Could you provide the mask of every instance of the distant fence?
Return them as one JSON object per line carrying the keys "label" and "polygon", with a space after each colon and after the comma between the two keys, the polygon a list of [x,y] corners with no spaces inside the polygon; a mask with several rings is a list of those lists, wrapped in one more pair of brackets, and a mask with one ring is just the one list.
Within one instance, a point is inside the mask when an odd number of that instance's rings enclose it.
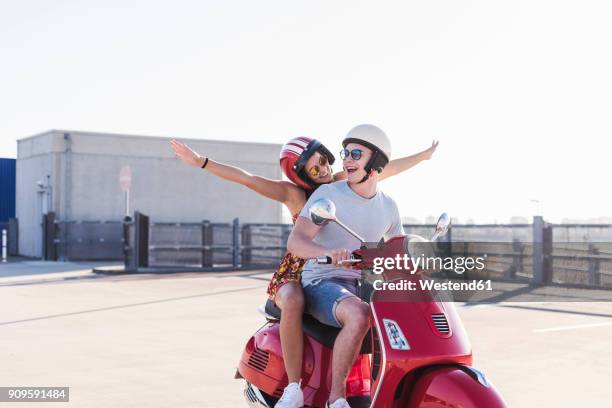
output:
{"label": "distant fence", "polygon": [[124,240],[127,244],[125,248],[125,268],[134,270],[145,267],[197,267],[205,269],[222,268],[244,268],[271,267],[277,265],[286,250],[286,244],[291,228],[289,224],[259,223],[240,224],[237,218],[231,223],[212,223],[206,220],[199,223],[152,223],[147,216],[136,211],[134,221],[126,224]]}
{"label": "distant fence", "polygon": [[123,233],[124,224],[120,221],[56,221],[54,212],[43,215],[43,256],[44,260],[81,261],[114,261],[123,259],[124,248],[125,244]]}
{"label": "distant fence", "polygon": [[[193,223],[152,222],[149,217],[137,211],[133,217],[127,217],[122,221],[90,222],[56,221],[52,212],[44,217],[44,258],[51,260],[123,260],[127,269],[181,267],[206,270],[267,268],[276,267],[286,250],[286,242],[292,228],[291,224],[263,223],[240,223],[237,218],[231,223],[215,223],[208,221]],[[453,225],[444,241],[452,243],[452,252],[467,254],[478,250],[485,243],[491,256],[487,270],[487,276],[540,283],[560,283],[612,288],[612,224],[548,224],[540,217],[534,217],[533,224],[497,224]],[[404,224],[406,233],[430,237],[434,229],[434,225]],[[494,243],[501,244],[496,249]]]}

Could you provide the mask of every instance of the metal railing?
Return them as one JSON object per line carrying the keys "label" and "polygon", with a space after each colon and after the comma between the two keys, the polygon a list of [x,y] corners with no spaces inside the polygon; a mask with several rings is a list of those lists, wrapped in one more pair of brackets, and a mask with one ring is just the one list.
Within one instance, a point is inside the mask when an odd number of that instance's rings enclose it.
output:
{"label": "metal railing", "polygon": [[42,241],[43,245],[41,257],[45,260],[58,261],[114,261],[122,259],[125,244],[122,231],[123,225],[121,221],[60,221],[55,219],[55,212],[44,214],[41,222],[43,234]]}
{"label": "metal railing", "polygon": [[[286,251],[286,242],[292,225],[273,223],[255,223],[241,224],[237,218],[231,223],[212,223],[206,220],[199,223],[171,223],[149,222],[148,218],[137,211],[133,222],[129,221],[124,232],[126,268],[133,269],[148,267],[192,267],[208,269],[217,268],[247,268],[275,266]],[[136,231],[140,231],[140,236],[146,239],[136,239]],[[140,260],[136,261],[137,253],[140,253]]]}
{"label": "metal railing", "polygon": [[[232,223],[215,223],[208,221],[185,223],[151,222],[146,215],[136,212],[134,217],[128,217],[122,221],[90,222],[56,221],[52,213],[46,216],[43,224],[45,231],[45,259],[82,260],[123,260],[128,270],[143,268],[193,268],[201,270],[251,268],[275,268],[286,251],[286,242],[293,225],[274,223],[241,223],[235,218]],[[477,245],[488,244],[489,264],[488,275],[514,280],[527,280],[537,284],[563,283],[602,287],[612,287],[612,224],[548,224],[540,217],[534,217],[534,224],[496,224],[454,225],[443,240],[457,245],[473,245],[469,248],[455,246],[452,250],[467,254],[478,249]],[[404,224],[405,232],[429,237],[435,226],[420,224]],[[495,250],[495,243],[502,245]]]}

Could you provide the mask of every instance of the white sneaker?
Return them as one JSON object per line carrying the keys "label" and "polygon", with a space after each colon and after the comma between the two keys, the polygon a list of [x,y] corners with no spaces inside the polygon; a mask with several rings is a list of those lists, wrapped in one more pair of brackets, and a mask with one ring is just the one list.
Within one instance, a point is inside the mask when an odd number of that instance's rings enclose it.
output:
{"label": "white sneaker", "polygon": [[350,408],[350,406],[347,401],[347,400],[343,398],[339,398],[332,404],[329,403],[329,400],[326,404],[326,407],[329,408]]}
{"label": "white sneaker", "polygon": [[275,408],[302,408],[304,404],[304,400],[303,393],[300,386],[300,383],[292,383],[288,384],[279,400],[275,405]]}

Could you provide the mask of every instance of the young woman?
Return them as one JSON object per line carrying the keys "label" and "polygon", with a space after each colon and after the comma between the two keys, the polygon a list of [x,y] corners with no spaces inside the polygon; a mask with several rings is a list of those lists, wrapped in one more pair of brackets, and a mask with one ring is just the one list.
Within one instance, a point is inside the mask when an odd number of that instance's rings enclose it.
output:
{"label": "young woman", "polygon": [[[345,171],[333,173],[331,167],[335,159],[329,150],[317,140],[306,137],[297,137],[289,141],[282,147],[280,155],[280,167],[290,181],[274,180],[251,174],[240,168],[214,161],[208,157],[200,155],[185,144],[175,140],[170,141],[176,156],[186,164],[206,170],[224,179],[241,184],[266,197],[282,203],[288,208],[294,222],[312,192],[320,185],[347,178]],[[268,295],[282,311],[283,317],[280,324],[280,331],[282,351],[289,384],[276,407],[302,407],[303,397],[299,384],[301,377],[303,348],[302,316],[304,309],[304,297],[300,281],[300,274],[305,261],[286,252],[268,287]],[[393,160],[381,171],[380,180],[385,179],[409,169],[424,160],[430,159],[439,144],[435,140],[428,149],[414,155]]]}

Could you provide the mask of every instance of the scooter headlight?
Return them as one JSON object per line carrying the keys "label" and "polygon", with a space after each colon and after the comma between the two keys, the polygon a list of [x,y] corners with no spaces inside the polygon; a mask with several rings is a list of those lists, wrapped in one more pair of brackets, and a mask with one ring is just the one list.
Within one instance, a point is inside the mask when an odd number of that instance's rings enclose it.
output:
{"label": "scooter headlight", "polygon": [[407,341],[402,331],[397,322],[389,319],[383,319],[383,324],[385,328],[388,340],[392,349],[399,350],[410,350],[410,346]]}

